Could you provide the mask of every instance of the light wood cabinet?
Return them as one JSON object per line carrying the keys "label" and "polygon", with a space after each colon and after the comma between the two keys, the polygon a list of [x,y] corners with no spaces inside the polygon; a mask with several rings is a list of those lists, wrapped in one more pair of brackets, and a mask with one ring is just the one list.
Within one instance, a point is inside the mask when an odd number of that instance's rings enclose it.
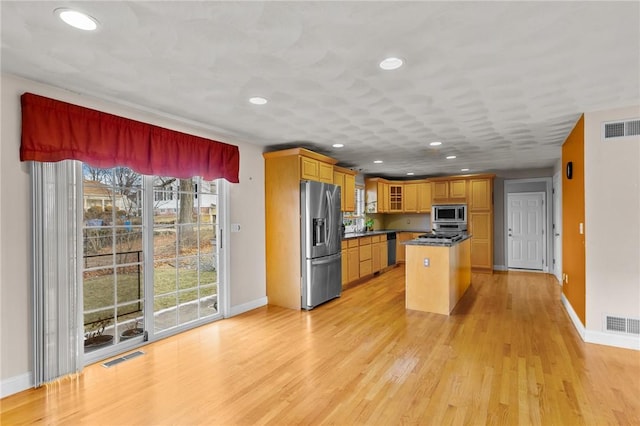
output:
{"label": "light wood cabinet", "polygon": [[359,277],[361,278],[366,276],[372,274],[372,250],[371,241],[372,237],[363,237],[359,239],[359,256],[360,266]]}
{"label": "light wood cabinet", "polygon": [[348,272],[347,276],[348,278],[348,282],[352,282],[357,280],[360,276],[360,266],[359,251],[358,247],[348,248],[347,259],[347,266]]}
{"label": "light wood cabinet", "polygon": [[356,172],[336,166],[333,167],[333,183],[341,187],[341,211],[346,212],[351,212],[355,211],[355,176]]}
{"label": "light wood cabinet", "polygon": [[418,213],[430,213],[432,205],[431,187],[430,183],[425,181],[417,184],[418,196],[417,195],[418,209]]}
{"label": "light wood cabinet", "polygon": [[365,179],[365,211],[368,213],[385,213],[389,212],[389,182],[380,178],[373,178],[369,179]]}
{"label": "light wood cabinet", "polygon": [[348,246],[347,241],[342,241],[341,246],[341,280],[343,288],[349,281],[348,276]]}
{"label": "light wood cabinet", "polygon": [[487,210],[491,210],[493,205],[492,188],[493,183],[491,178],[484,178],[480,179],[469,179],[469,200],[468,207],[470,211]]}
{"label": "light wood cabinet", "polygon": [[344,211],[353,212],[355,211],[355,171],[353,174],[349,173],[345,173],[344,190],[342,195],[344,200]]}
{"label": "light wood cabinet", "polygon": [[471,243],[471,265],[473,270],[480,271],[492,272],[493,268],[493,175],[487,176],[477,176],[469,179],[468,210],[468,228],[469,232],[472,236]]}
{"label": "light wood cabinet", "polygon": [[410,183],[406,182],[404,185],[403,199],[404,203],[404,213],[419,213],[418,202],[418,183]]}
{"label": "light wood cabinet", "polygon": [[372,272],[374,273],[378,272],[382,270],[388,266],[388,251],[387,244],[386,235],[380,235],[372,237]]}
{"label": "light wood cabinet", "polygon": [[403,193],[404,185],[396,183],[389,183],[389,213],[398,213],[403,212],[404,208],[403,201]]}
{"label": "light wood cabinet", "polygon": [[374,273],[379,271],[382,269],[381,264],[381,256],[380,252],[381,248],[379,243],[375,243],[373,244],[372,245],[372,272]]}
{"label": "light wood cabinet", "polygon": [[306,179],[323,181],[329,183],[333,183],[333,166],[337,161],[329,157],[301,148],[294,148],[286,150],[264,153],[265,165],[265,217],[266,285],[267,295],[270,304],[295,309],[301,309],[301,294],[300,283],[301,269],[300,260],[301,256],[300,237],[300,181]]}
{"label": "light wood cabinet", "polygon": [[466,203],[467,199],[467,179],[453,179],[449,180],[438,180],[432,181],[432,204],[457,203]]}
{"label": "light wood cabinet", "polygon": [[471,241],[471,265],[474,270],[478,270],[493,271],[493,212],[485,211],[483,212],[470,212],[468,216],[468,222],[469,232],[472,236]]}
{"label": "light wood cabinet", "polygon": [[423,181],[408,181],[404,182],[403,201],[405,213],[430,213],[432,204],[431,197],[431,184],[425,180]]}
{"label": "light wood cabinet", "polygon": [[301,179],[318,181],[328,183],[334,183],[333,168],[333,163],[329,164],[314,158],[304,156],[300,156],[300,169]]}

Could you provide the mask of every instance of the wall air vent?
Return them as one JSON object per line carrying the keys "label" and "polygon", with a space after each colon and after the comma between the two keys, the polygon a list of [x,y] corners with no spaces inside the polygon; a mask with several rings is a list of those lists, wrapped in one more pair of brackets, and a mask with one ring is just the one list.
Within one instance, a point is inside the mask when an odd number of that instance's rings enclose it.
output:
{"label": "wall air vent", "polygon": [[605,315],[605,330],[608,331],[618,333],[625,333],[629,334],[640,335],[640,319],[628,318],[615,316]]}
{"label": "wall air vent", "polygon": [[602,140],[609,140],[617,138],[632,136],[640,136],[640,119],[633,119],[631,120],[627,120],[612,122],[607,122],[603,123],[602,130]]}

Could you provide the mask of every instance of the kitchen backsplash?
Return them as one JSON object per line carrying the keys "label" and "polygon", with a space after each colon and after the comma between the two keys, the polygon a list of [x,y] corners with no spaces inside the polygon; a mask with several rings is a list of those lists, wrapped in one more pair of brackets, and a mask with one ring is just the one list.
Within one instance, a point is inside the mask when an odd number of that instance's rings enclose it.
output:
{"label": "kitchen backsplash", "polygon": [[[426,231],[431,229],[430,218],[430,214],[367,214],[367,218],[370,218],[374,220],[373,230],[391,229],[404,230],[422,230]],[[349,219],[345,218],[345,233],[354,232],[363,230],[364,226],[364,219]]]}
{"label": "kitchen backsplash", "polygon": [[431,230],[430,214],[386,214],[384,217],[384,229],[413,230]]}

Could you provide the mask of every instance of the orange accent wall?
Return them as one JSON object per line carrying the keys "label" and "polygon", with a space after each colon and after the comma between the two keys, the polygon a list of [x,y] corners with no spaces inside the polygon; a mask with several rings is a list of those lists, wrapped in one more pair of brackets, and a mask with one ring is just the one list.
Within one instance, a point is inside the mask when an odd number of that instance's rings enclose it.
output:
{"label": "orange accent wall", "polygon": [[[585,245],[585,236],[587,231],[584,227],[584,233],[580,235],[580,223],[585,224],[585,177],[584,168],[585,164],[584,147],[584,115],[582,115],[562,146],[562,161],[563,169],[562,192],[562,214],[563,218],[562,231],[562,259],[563,273],[568,275],[568,280],[563,283],[563,293],[582,323],[586,326],[585,313],[586,288],[585,279],[586,264]],[[568,161],[573,162],[573,176],[571,180],[567,178],[566,170]]]}

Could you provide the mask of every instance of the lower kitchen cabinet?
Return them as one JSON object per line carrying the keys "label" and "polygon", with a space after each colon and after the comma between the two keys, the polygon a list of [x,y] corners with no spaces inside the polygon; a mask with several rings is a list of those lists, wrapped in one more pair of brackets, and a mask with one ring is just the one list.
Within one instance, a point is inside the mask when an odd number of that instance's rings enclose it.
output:
{"label": "lower kitchen cabinet", "polygon": [[361,278],[366,276],[372,274],[372,248],[371,243],[372,237],[364,237],[359,239],[359,254],[360,268],[359,277]]}
{"label": "lower kitchen cabinet", "polygon": [[[360,275],[360,266],[359,251],[358,247],[350,247],[347,251],[347,275],[348,283],[359,279]],[[355,240],[355,241],[357,245],[357,240]]]}
{"label": "lower kitchen cabinet", "polygon": [[381,236],[373,237],[372,244],[372,272],[374,273],[378,272],[382,270],[388,266],[388,250],[386,238],[386,234]]}
{"label": "lower kitchen cabinet", "polygon": [[367,237],[354,238],[342,241],[342,285],[344,286],[353,282],[364,279],[372,275],[385,269],[388,265],[388,246],[386,234]]}

